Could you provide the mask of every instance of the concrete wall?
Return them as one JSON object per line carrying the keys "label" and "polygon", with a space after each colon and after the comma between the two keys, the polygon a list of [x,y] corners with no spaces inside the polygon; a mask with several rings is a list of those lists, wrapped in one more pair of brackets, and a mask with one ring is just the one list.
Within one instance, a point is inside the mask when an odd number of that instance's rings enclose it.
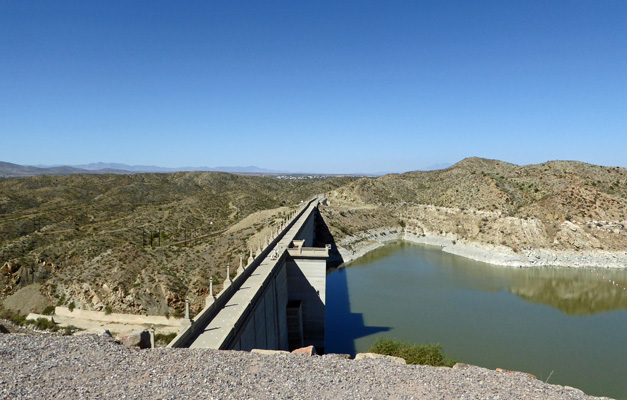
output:
{"label": "concrete wall", "polygon": [[288,302],[300,301],[302,305],[302,326],[303,346],[314,345],[319,352],[324,352],[325,324],[326,270],[326,259],[296,259],[289,256],[284,258],[276,273],[262,290],[263,294],[251,309],[248,316],[240,322],[241,328],[235,328],[236,333],[230,343],[225,343],[224,348],[249,351],[256,348],[278,350],[291,350],[288,345],[287,308]]}
{"label": "concrete wall", "polygon": [[288,299],[287,292],[287,277],[285,268],[278,268],[276,273],[269,281],[262,290],[263,294],[249,313],[246,319],[242,320],[242,328],[235,334],[231,343],[224,345],[228,349],[249,351],[256,348],[273,350],[288,349],[287,324],[285,310],[287,306]]}
{"label": "concrete wall", "polygon": [[[300,209],[286,227],[238,277],[231,284],[226,286],[222,293],[198,315],[193,324],[183,331],[170,343],[169,347],[200,347],[226,349],[249,350],[256,348],[285,350],[289,349],[288,336],[287,305],[290,300],[297,300],[302,302],[303,333],[305,345],[313,344],[318,349],[323,350],[324,342],[324,310],[326,279],[326,266],[325,251],[303,251],[301,255],[292,257],[287,249],[293,240],[300,239],[305,241],[304,246],[312,246],[315,238],[315,227],[318,199],[314,199]],[[269,256],[278,254],[278,258]],[[307,260],[312,257],[316,260]]]}
{"label": "concrete wall", "polygon": [[293,239],[306,240],[302,247],[312,247],[315,237],[315,216],[318,212],[317,208],[315,208],[312,213],[309,214],[306,220]]}
{"label": "concrete wall", "polygon": [[[245,323],[242,331],[229,348],[239,350],[251,350],[255,348],[291,350],[288,344],[288,333],[286,312],[288,302],[300,301],[302,305],[302,329],[303,346],[314,345],[320,352],[324,352],[325,328],[324,330],[326,283],[326,259],[310,259],[294,257],[288,255],[277,269],[277,273],[273,276],[272,280],[264,290],[265,293]],[[315,226],[317,207],[307,217],[295,236],[293,240],[304,240],[304,247],[312,246],[315,238]]]}
{"label": "concrete wall", "polygon": [[302,306],[303,341],[305,346],[310,345],[314,345],[319,352],[324,352],[325,324],[326,271],[326,258],[320,259],[309,259],[288,257],[285,263],[287,274],[288,296],[288,301],[300,301]]}

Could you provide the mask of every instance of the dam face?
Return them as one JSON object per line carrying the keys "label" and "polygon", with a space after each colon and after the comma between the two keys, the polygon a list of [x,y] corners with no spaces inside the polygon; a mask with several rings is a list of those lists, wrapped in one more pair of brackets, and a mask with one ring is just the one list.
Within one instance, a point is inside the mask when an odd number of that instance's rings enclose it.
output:
{"label": "dam face", "polygon": [[263,250],[259,249],[256,257],[249,259],[248,266],[239,268],[238,275],[231,281],[227,279],[221,293],[207,298],[206,306],[194,319],[189,321],[178,336],[170,343],[168,347],[210,348],[217,349],[250,350],[254,349],[289,350],[313,344],[319,353],[324,353],[325,319],[326,264],[328,256],[328,247],[318,248],[311,247],[315,241],[317,207],[322,198],[318,197],[303,205]]}

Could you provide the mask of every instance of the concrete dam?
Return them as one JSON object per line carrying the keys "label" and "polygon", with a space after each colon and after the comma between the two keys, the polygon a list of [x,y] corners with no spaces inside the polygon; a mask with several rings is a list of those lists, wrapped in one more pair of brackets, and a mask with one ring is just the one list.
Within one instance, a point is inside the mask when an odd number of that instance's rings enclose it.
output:
{"label": "concrete dam", "polygon": [[325,305],[326,269],[330,246],[313,247],[316,236],[316,225],[320,218],[317,207],[324,199],[319,196],[302,205],[291,217],[280,226],[276,234],[264,247],[260,245],[255,255],[251,254],[246,265],[241,261],[236,277],[231,280],[228,275],[222,291],[216,295],[211,294],[207,297],[205,308],[192,320],[186,307],[185,326],[167,347],[207,348],[229,350],[250,350],[254,349],[287,350],[313,345],[319,353],[324,353],[325,329]]}

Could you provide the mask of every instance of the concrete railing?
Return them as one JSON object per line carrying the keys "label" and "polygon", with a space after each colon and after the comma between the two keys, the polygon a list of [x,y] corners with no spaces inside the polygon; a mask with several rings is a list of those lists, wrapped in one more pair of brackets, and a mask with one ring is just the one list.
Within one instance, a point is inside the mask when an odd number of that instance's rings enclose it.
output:
{"label": "concrete railing", "polygon": [[329,250],[330,249],[326,248],[302,247],[294,249],[288,249],[289,254],[294,257],[322,257],[327,258],[329,255]]}
{"label": "concrete railing", "polygon": [[[243,271],[239,274],[231,281],[229,276],[225,281],[223,290],[212,299],[207,297],[207,305],[195,318],[191,323],[187,321],[188,326],[184,327],[180,333],[169,343],[167,347],[184,347],[198,334],[200,330],[207,326],[220,311],[228,302],[237,290],[241,288],[244,283],[261,263],[264,260],[269,256],[272,250],[283,238],[309,207],[312,203],[320,201],[320,195],[305,203],[300,207],[288,221],[286,225],[270,243],[245,267]],[[278,256],[281,258],[285,256],[285,250],[284,248]]]}

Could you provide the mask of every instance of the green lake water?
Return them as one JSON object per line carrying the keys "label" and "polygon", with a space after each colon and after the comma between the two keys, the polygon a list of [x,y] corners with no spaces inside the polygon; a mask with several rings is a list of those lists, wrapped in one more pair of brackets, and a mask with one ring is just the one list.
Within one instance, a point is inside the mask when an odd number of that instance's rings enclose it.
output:
{"label": "green lake water", "polygon": [[439,343],[447,355],[459,361],[492,369],[499,368],[528,372],[550,383],[574,386],[589,394],[627,400],[627,292],[606,279],[627,287],[627,270],[620,270],[547,267],[519,268],[497,267],[445,253],[436,248],[405,243],[397,243],[377,250],[327,275],[326,308],[326,353],[353,353],[366,351],[378,337],[392,337],[415,343]]}

